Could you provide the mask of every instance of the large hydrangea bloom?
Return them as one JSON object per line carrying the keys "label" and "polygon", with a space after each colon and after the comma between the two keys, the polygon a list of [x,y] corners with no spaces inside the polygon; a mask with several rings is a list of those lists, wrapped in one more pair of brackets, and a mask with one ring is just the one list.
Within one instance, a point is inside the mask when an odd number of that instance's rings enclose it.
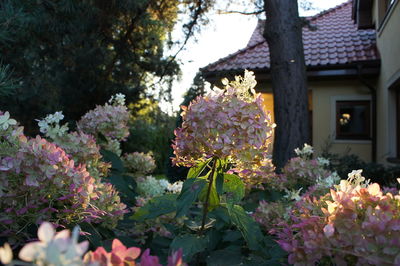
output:
{"label": "large hydrangea bloom", "polygon": [[[16,242],[25,237],[22,230],[33,224],[37,224],[44,220],[46,220],[60,224],[67,224],[84,221],[91,222],[101,222],[106,226],[113,227],[126,211],[126,206],[121,203],[116,191],[110,184],[104,184],[100,182],[100,178],[94,178],[87,169],[85,164],[78,164],[61,147],[38,136],[32,139],[25,138],[21,127],[14,125],[0,131],[0,144],[2,148],[0,154],[0,211],[0,222],[2,226],[1,235],[15,237]],[[77,134],[72,134],[71,138],[75,137],[82,140]],[[90,143],[91,138],[82,138]],[[98,152],[98,148],[91,151]]]}
{"label": "large hydrangea bloom", "polygon": [[269,156],[272,133],[274,125],[269,114],[264,111],[262,102],[263,100],[260,94],[255,94],[254,88],[256,83],[253,73],[246,71],[244,78],[237,76],[233,82],[224,81],[227,88],[196,99],[187,107],[182,107],[183,111],[181,115],[183,119],[182,127],[175,130],[176,137],[173,143],[174,154],[173,163],[177,165],[190,167],[201,161],[214,157],[230,160],[235,166],[235,170],[250,183],[256,182],[257,178],[268,172],[273,168]]}
{"label": "large hydrangea bloom", "polygon": [[309,196],[303,198],[291,212],[291,221],[287,224],[281,224],[282,228],[277,230],[278,242],[289,254],[288,263],[298,265],[313,265],[324,262],[337,265],[400,265],[400,194],[383,193],[378,183],[368,184],[361,175],[361,170],[349,173],[349,180],[344,180],[327,194],[319,199]]}
{"label": "large hydrangea bloom", "polygon": [[102,106],[98,106],[94,109],[85,114],[78,123],[78,128],[84,132],[91,135],[96,136],[100,133],[107,138],[111,140],[115,140],[120,141],[125,140],[129,135],[129,129],[127,125],[129,118],[129,112],[123,101],[117,100],[120,98],[114,99],[114,95],[110,100],[111,105],[107,103]]}

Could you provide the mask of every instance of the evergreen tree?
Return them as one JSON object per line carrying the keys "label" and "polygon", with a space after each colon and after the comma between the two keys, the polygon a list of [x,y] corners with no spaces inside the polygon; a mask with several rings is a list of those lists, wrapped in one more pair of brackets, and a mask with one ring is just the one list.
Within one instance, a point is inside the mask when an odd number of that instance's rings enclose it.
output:
{"label": "evergreen tree", "polygon": [[162,79],[165,84],[171,84],[171,80],[179,73],[179,67],[174,57],[164,57],[164,50],[168,37],[178,18],[179,5],[183,4],[189,14],[185,28],[187,39],[192,35],[202,16],[205,6],[195,1],[165,0],[115,0],[42,0],[36,1],[12,0],[0,2],[0,24],[8,30],[0,32],[0,61],[11,68],[11,78],[20,80],[14,94],[6,93],[0,100],[1,110],[10,110],[11,114],[29,129],[36,128],[34,119],[42,117],[46,114],[58,110],[63,110],[68,120],[77,120],[83,114],[97,104],[103,104],[113,93],[120,92],[126,94],[129,102],[135,102],[146,97],[149,90],[155,88],[150,84],[155,84]]}

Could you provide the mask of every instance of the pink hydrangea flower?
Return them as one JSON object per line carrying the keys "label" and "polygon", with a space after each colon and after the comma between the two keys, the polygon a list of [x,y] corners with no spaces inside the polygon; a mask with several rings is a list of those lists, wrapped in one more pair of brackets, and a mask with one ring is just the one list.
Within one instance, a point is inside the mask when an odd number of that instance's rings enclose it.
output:
{"label": "pink hydrangea flower", "polygon": [[254,94],[255,81],[252,72],[245,72],[245,78],[236,77],[236,80],[228,84],[224,90],[211,93],[203,97],[199,97],[192,101],[188,107],[182,106],[182,114],[183,122],[181,127],[174,131],[176,137],[172,145],[175,156],[172,164],[191,167],[202,161],[212,157],[227,159],[234,164],[235,170],[249,184],[259,183],[258,177],[270,172],[273,168],[270,158],[270,147],[272,140],[273,125],[270,115],[264,111],[261,94]]}

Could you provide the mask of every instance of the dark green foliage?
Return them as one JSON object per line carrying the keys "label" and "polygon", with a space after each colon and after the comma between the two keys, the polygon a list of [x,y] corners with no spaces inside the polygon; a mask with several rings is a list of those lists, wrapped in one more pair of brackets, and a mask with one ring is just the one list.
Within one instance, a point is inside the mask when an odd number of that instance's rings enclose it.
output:
{"label": "dark green foliage", "polygon": [[202,190],[206,185],[206,180],[198,178],[193,178],[189,179],[184,182],[181,194],[178,196],[177,201],[177,208],[176,217],[180,217],[188,214],[188,212],[193,203],[196,201],[199,195]]}
{"label": "dark green foliage", "polygon": [[396,179],[400,176],[400,166],[385,166],[381,164],[372,162],[367,163],[362,160],[357,156],[353,154],[340,155],[338,154],[333,154],[325,151],[322,156],[329,159],[331,163],[330,167],[332,171],[337,171],[338,175],[343,179],[347,179],[348,175],[351,171],[361,169],[363,170],[362,175],[368,179],[370,179],[372,183],[377,183],[383,186],[396,186],[398,183]]}
{"label": "dark green foliage", "polygon": [[175,118],[170,116],[161,110],[156,101],[147,100],[143,100],[134,106],[131,104],[129,107],[134,114],[129,126],[130,126],[130,135],[127,141],[122,143],[124,152],[142,152],[146,153],[151,152],[156,162],[157,168],[154,170],[155,174],[165,174],[167,166],[166,164],[167,160],[171,164],[169,156],[172,135],[175,128],[174,123]]}
{"label": "dark green foliage", "polygon": [[14,0],[0,2],[0,23],[3,28],[0,32],[0,61],[11,67],[12,78],[21,79],[15,94],[1,99],[0,105],[25,125],[28,130],[33,128],[34,120],[57,110],[63,110],[68,121],[77,120],[87,111],[108,100],[111,95],[117,92],[125,93],[129,102],[135,102],[146,95],[145,88],[153,84],[145,84],[149,76],[164,77],[166,82],[179,73],[179,68],[176,62],[163,56],[165,39],[175,23],[177,15],[179,1],[132,0],[112,1],[99,0],[91,1],[59,0],[55,1],[45,0],[36,1]]}
{"label": "dark green foliage", "polygon": [[168,194],[156,197],[155,197],[148,201],[148,203],[137,211],[131,218],[137,221],[142,221],[148,219],[152,219],[160,216],[166,214],[171,213],[176,211],[177,206],[176,202],[177,198],[177,194]]}
{"label": "dark green foliage", "polygon": [[260,248],[260,243],[262,236],[262,234],[258,224],[249,216],[241,206],[237,205],[232,205],[228,204],[227,207],[229,215],[233,224],[240,230],[248,245],[251,250],[256,250]]}
{"label": "dark green foliage", "polygon": [[172,242],[170,247],[171,251],[180,249],[181,248],[183,249],[184,257],[183,255],[184,261],[191,261],[191,258],[196,254],[203,251],[207,248],[208,244],[208,237],[206,236],[201,236],[190,234],[184,234],[186,235],[179,236],[175,238]]}

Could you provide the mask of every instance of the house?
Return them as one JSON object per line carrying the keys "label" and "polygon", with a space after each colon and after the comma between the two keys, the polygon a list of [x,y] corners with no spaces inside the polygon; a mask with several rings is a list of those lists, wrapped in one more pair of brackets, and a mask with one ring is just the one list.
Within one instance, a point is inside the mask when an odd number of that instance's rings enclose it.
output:
{"label": "house", "polygon": [[[366,161],[395,162],[400,155],[399,127],[400,113],[398,84],[400,80],[400,7],[399,0],[353,0],[308,18],[314,29],[303,27],[303,41],[307,72],[309,92],[309,106],[312,128],[312,144],[319,154],[329,142],[331,152],[342,154],[349,151]],[[269,73],[269,52],[267,43],[262,35],[264,21],[260,20],[246,47],[201,69],[204,78],[212,84],[219,86],[221,78],[242,74],[245,69],[254,71],[258,82],[256,89],[263,94],[265,107],[273,114],[273,99]]]}

